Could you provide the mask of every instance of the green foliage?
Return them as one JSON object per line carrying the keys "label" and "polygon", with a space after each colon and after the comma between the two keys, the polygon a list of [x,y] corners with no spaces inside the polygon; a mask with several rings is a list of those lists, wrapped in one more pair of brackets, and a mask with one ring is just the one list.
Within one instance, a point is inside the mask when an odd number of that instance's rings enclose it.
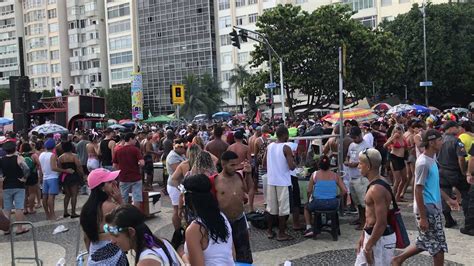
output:
{"label": "green foliage", "polygon": [[[474,4],[460,3],[453,4],[427,5],[426,10],[427,57],[428,80],[433,81],[433,87],[429,88],[429,104],[440,107],[449,107],[454,103],[466,105],[471,101],[474,88]],[[419,82],[424,80],[423,31],[422,13],[416,3],[408,13],[397,16],[394,21],[382,23],[381,27],[386,31],[390,31],[400,40],[404,65],[400,83],[406,84],[410,95],[416,102],[424,103],[424,88],[419,87]],[[400,91],[398,95],[404,95]]]}
{"label": "green foliage", "polygon": [[112,88],[107,90],[105,96],[106,103],[107,117],[112,118],[117,120],[131,117],[131,94],[130,87],[125,86],[120,88],[112,89]]}
{"label": "green foliage", "polygon": [[54,90],[43,90],[42,93],[42,98],[56,97],[55,96]]}
{"label": "green foliage", "polygon": [[220,83],[213,77],[209,74],[205,74],[200,77],[194,75],[190,75],[184,78],[185,92],[185,99],[186,103],[181,107],[182,115],[187,118],[191,118],[197,114],[204,113],[211,115],[219,110],[219,107],[223,104],[222,97],[222,91]]}
{"label": "green foliage", "polygon": [[[337,101],[338,93],[338,48],[345,45],[347,49],[345,91],[354,96],[361,97],[369,95],[373,82],[386,87],[396,86],[395,82],[402,69],[401,54],[398,43],[390,33],[369,29],[365,27],[358,21],[351,19],[353,13],[347,5],[326,5],[310,13],[301,10],[300,6],[280,5],[267,11],[259,18],[257,25],[259,32],[265,35],[275,50],[283,59],[284,87],[291,113],[297,109],[310,110],[316,107],[325,108]],[[260,43],[252,54],[252,66],[259,66],[268,60],[268,51],[264,45]],[[298,103],[294,100],[297,92],[305,94],[308,99],[303,103]],[[278,61],[273,56],[273,69],[278,70]],[[278,72],[273,76],[279,76]]]}
{"label": "green foliage", "polygon": [[3,108],[3,101],[8,100],[10,100],[10,89],[0,89],[0,103]]}

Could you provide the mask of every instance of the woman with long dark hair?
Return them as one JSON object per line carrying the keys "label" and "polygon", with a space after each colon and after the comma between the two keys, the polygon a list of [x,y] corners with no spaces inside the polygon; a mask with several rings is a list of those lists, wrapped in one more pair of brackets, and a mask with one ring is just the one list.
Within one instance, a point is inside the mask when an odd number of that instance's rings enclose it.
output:
{"label": "woman with long dark hair", "polygon": [[23,143],[20,147],[20,152],[25,159],[25,161],[28,166],[30,170],[30,174],[25,183],[26,189],[26,203],[25,214],[32,214],[36,213],[35,208],[35,200],[39,186],[38,181],[38,173],[37,168],[39,165],[39,156],[32,150],[32,146],[28,143]]}
{"label": "woman with long dark hair", "polygon": [[135,253],[135,264],[139,266],[144,265],[148,266],[163,265],[181,265],[176,252],[168,241],[164,241],[153,235],[150,229],[145,223],[145,216],[139,209],[132,205],[127,204],[119,207],[105,217],[107,224],[104,225],[104,231],[110,235],[112,239],[112,243],[116,244],[121,250],[125,252],[133,249]]}
{"label": "woman with long dark hair", "polygon": [[181,189],[184,194],[185,204],[185,211],[188,217],[192,217],[194,219],[186,229],[185,238],[185,255],[192,266],[211,265],[234,265],[234,253],[232,234],[232,229],[225,215],[220,212],[217,201],[211,192],[211,184],[209,178],[203,174],[187,177],[183,182]]}
{"label": "woman with long dark hair", "polygon": [[91,192],[87,200],[82,209],[80,217],[80,223],[85,235],[84,239],[85,245],[89,252],[88,265],[128,265],[128,259],[119,247],[111,243],[111,236],[103,231],[103,227],[105,223],[105,216],[116,208],[122,203],[122,199],[116,179],[120,171],[111,172],[105,169],[101,168],[91,171],[88,177],[88,186]]}
{"label": "woman with long dark hair", "polygon": [[[83,185],[83,177],[84,175],[82,166],[80,161],[77,155],[72,152],[74,148],[72,142],[67,141],[61,143],[63,154],[58,158],[59,166],[65,168],[65,169],[69,168],[74,170],[74,173],[70,174],[64,174],[60,177],[63,188],[65,194],[64,201],[64,212],[63,217],[66,218],[70,216],[72,218],[76,218],[80,216],[76,212],[77,199],[79,191],[79,187]],[[71,203],[71,214],[68,213],[68,207],[70,201]]]}

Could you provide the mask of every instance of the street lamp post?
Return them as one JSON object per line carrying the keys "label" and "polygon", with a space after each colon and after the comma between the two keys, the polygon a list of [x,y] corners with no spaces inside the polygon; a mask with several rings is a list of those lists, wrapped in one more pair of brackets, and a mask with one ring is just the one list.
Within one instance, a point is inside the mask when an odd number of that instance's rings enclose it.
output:
{"label": "street lamp post", "polygon": [[[423,37],[424,57],[425,83],[427,82],[428,81],[427,62],[427,57],[426,38],[426,3],[427,2],[423,1],[422,16],[423,14]],[[428,108],[429,101],[428,100],[428,88],[425,84],[425,104]]]}

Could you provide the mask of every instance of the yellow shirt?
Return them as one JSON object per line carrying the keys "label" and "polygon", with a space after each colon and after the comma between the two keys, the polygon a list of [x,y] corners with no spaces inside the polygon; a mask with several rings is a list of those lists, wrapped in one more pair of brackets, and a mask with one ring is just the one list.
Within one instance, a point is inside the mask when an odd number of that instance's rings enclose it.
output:
{"label": "yellow shirt", "polygon": [[[466,152],[469,152],[473,143],[474,139],[474,138],[471,134],[467,133],[464,133],[460,135],[459,138],[464,145],[465,147]],[[468,154],[467,158],[466,156],[466,161],[470,161],[468,160],[472,157]]]}

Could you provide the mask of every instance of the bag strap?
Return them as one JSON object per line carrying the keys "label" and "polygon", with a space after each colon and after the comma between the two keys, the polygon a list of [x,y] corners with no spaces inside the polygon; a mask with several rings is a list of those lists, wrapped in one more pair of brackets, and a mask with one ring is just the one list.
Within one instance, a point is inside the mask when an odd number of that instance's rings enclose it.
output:
{"label": "bag strap", "polygon": [[392,199],[393,208],[399,210],[398,205],[396,202],[395,197],[389,184],[383,180],[381,179],[377,179],[373,181],[368,185],[367,191],[373,185],[377,184],[382,186],[387,190],[390,192]]}

